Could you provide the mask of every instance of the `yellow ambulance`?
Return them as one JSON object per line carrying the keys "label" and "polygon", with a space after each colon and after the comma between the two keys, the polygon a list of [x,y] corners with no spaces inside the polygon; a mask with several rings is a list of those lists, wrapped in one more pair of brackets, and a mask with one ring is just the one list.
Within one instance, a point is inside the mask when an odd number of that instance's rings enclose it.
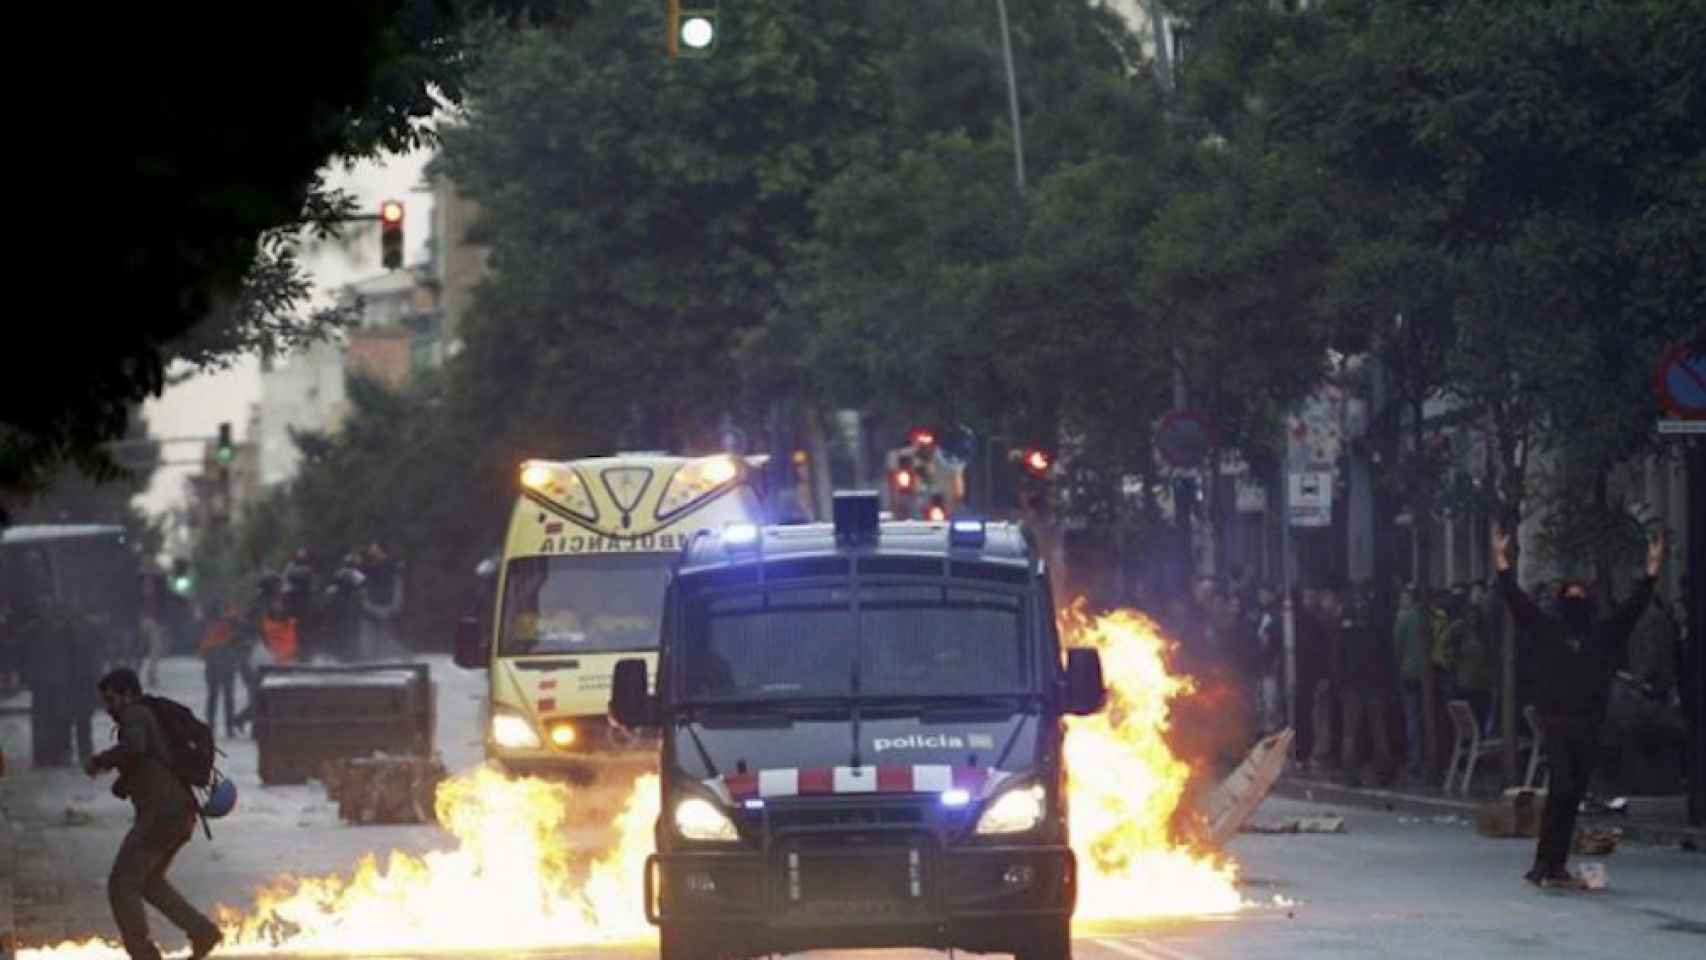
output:
{"label": "yellow ambulance", "polygon": [[673,565],[696,532],[721,530],[726,524],[762,522],[762,469],[767,458],[723,455],[684,457],[644,452],[569,461],[529,460],[520,466],[520,493],[511,514],[497,575],[494,612],[488,628],[471,618],[458,624],[455,660],[464,669],[489,669],[488,709],[483,721],[485,754],[511,772],[594,780],[601,769],[655,757],[655,744],[643,744],[607,719],[609,692],[615,662],[641,655],[655,668],[663,593]]}

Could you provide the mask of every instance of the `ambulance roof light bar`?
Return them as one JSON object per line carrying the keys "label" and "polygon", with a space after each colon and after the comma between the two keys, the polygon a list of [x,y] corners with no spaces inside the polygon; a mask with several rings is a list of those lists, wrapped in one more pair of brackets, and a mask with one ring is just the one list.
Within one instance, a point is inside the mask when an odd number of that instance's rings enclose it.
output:
{"label": "ambulance roof light bar", "polygon": [[759,549],[760,531],[757,525],[749,523],[729,523],[723,529],[722,541],[724,548],[731,553],[755,552]]}
{"label": "ambulance roof light bar", "polygon": [[951,547],[981,548],[985,545],[987,536],[986,522],[981,518],[975,517],[956,517],[949,525],[949,542]]}
{"label": "ambulance roof light bar", "polygon": [[838,546],[861,546],[875,543],[879,536],[879,496],[877,491],[868,490],[836,491],[833,496],[833,522],[835,537]]}

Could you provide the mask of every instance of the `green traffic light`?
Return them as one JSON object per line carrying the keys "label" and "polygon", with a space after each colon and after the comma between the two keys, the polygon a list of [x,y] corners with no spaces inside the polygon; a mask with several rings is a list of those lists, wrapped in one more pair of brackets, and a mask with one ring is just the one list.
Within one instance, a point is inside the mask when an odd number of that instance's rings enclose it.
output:
{"label": "green traffic light", "polygon": [[234,459],[235,452],[233,448],[229,447],[221,447],[217,449],[215,456],[217,460],[223,464],[230,464]]}
{"label": "green traffic light", "polygon": [[172,589],[177,593],[181,595],[185,595],[189,593],[193,585],[190,577],[186,575],[181,575],[174,578],[172,582]]}

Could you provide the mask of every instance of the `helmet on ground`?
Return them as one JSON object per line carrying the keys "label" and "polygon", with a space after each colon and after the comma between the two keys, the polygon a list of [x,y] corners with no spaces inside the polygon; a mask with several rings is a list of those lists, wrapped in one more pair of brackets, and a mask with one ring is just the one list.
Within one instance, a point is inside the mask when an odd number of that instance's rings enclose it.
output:
{"label": "helmet on ground", "polygon": [[220,818],[229,814],[236,806],[238,793],[235,781],[222,777],[211,789],[206,800],[202,805],[202,813],[209,818]]}

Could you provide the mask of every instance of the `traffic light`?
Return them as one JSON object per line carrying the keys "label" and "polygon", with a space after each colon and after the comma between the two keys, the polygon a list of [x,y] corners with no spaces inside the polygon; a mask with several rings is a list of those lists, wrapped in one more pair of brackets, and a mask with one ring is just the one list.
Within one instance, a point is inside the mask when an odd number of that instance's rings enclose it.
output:
{"label": "traffic light", "polygon": [[679,0],[667,0],[667,44],[670,60],[678,56],[699,57],[709,56],[715,48],[718,38],[718,10],[716,6],[683,9]]}
{"label": "traffic light", "polygon": [[187,596],[192,592],[194,584],[188,561],[182,558],[178,558],[173,561],[172,573],[169,584],[171,590],[180,596]]}
{"label": "traffic light", "polygon": [[232,433],[232,424],[228,422],[221,422],[218,427],[218,435],[215,453],[215,458],[220,465],[229,465],[235,460],[235,448]]}
{"label": "traffic light", "polygon": [[380,208],[382,264],[387,269],[401,269],[403,262],[403,230],[404,206],[400,201],[386,200]]}
{"label": "traffic light", "polygon": [[1046,478],[1053,465],[1053,456],[1046,451],[1036,448],[1029,448],[1022,451],[1019,456],[1019,462],[1022,469],[1031,476],[1039,478]]}

